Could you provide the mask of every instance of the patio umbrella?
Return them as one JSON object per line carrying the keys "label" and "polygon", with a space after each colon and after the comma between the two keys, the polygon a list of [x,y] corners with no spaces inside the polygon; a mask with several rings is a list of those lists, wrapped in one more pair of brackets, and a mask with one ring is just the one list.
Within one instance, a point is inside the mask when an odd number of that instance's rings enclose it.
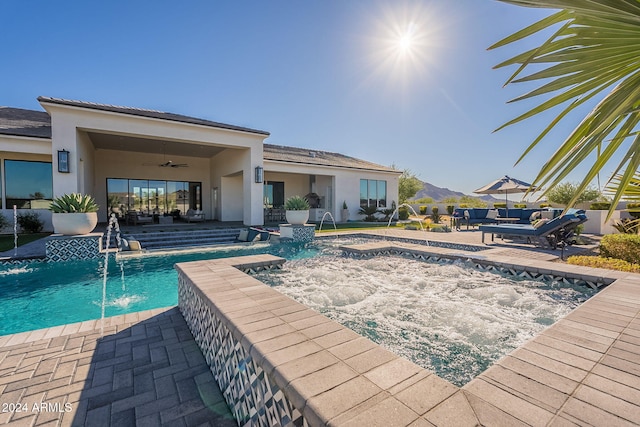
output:
{"label": "patio umbrella", "polygon": [[505,175],[501,178],[490,183],[478,189],[474,190],[474,193],[481,194],[505,194],[505,201],[507,204],[506,208],[507,216],[508,218],[508,201],[507,197],[509,193],[523,193],[528,191],[532,188],[531,184],[510,177]]}

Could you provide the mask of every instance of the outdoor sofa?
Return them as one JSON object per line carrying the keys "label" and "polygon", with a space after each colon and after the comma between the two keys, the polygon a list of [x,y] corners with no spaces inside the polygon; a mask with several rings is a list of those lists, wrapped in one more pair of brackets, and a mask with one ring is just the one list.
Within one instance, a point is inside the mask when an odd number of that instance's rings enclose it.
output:
{"label": "outdoor sofa", "polygon": [[182,215],[182,219],[188,222],[188,223],[193,222],[201,222],[205,221],[205,217],[204,212],[200,210],[188,209],[185,215]]}
{"label": "outdoor sofa", "polygon": [[498,209],[476,208],[458,208],[454,210],[453,216],[456,228],[459,229],[461,224],[466,224],[468,230],[470,225],[491,224],[497,224],[499,221],[495,218],[513,218],[513,223],[518,224],[530,224],[534,213],[543,211],[543,209],[537,208],[526,209],[520,208],[505,209],[503,208]]}
{"label": "outdoor sofa", "polygon": [[577,226],[587,221],[585,210],[569,209],[565,215],[560,216],[550,219],[541,219],[533,224],[510,224],[480,225],[479,228],[482,233],[482,243],[484,243],[485,233],[490,233],[494,242],[494,235],[505,237],[519,237],[526,238],[528,242],[534,243],[538,242],[543,246],[548,246],[554,249],[560,244],[566,244],[571,245],[573,242],[573,237]]}

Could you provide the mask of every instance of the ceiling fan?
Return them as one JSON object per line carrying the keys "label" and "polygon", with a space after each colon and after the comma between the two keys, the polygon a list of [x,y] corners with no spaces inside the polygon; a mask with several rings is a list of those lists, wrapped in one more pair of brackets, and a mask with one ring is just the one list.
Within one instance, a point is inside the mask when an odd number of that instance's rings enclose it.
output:
{"label": "ceiling fan", "polygon": [[149,166],[168,167],[177,168],[190,166],[186,163],[175,163],[171,160],[166,161],[166,157],[165,146],[163,143],[163,163],[157,164],[149,163],[145,163],[142,165]]}
{"label": "ceiling fan", "polygon": [[174,163],[170,160],[168,161],[167,161],[158,165],[160,167],[171,167],[175,168],[184,167],[188,167],[188,164],[184,163]]}

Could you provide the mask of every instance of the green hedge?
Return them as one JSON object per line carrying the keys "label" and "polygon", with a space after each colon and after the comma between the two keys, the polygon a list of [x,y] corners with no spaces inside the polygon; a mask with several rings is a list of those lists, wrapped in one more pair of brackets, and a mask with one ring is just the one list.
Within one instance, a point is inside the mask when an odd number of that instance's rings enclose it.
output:
{"label": "green hedge", "polygon": [[590,205],[590,210],[609,210],[611,206],[611,203],[607,202],[595,202]]}
{"label": "green hedge", "polygon": [[632,263],[637,263],[640,258],[640,235],[624,234],[611,234],[603,236],[600,245],[600,255],[605,258],[608,257],[623,260]]}
{"label": "green hedge", "polygon": [[612,258],[605,258],[598,256],[572,256],[567,259],[568,264],[591,267],[598,268],[602,268],[627,272],[640,273],[640,265],[628,262],[624,260]]}
{"label": "green hedge", "polygon": [[495,203],[494,202],[493,207],[497,209],[498,208],[506,208],[507,206],[507,204],[505,203]]}

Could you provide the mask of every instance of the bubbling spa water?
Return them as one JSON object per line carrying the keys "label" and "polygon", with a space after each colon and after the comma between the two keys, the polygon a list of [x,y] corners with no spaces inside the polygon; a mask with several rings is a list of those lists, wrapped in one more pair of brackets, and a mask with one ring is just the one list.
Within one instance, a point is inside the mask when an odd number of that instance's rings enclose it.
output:
{"label": "bubbling spa water", "polygon": [[258,278],[283,293],[379,344],[391,351],[410,360],[458,386],[464,385],[496,361],[516,348],[568,313],[597,292],[585,286],[520,279],[478,270],[461,262],[450,264],[431,263],[400,257],[379,257],[361,260],[338,257],[324,257],[289,261],[281,272],[258,273]]}

